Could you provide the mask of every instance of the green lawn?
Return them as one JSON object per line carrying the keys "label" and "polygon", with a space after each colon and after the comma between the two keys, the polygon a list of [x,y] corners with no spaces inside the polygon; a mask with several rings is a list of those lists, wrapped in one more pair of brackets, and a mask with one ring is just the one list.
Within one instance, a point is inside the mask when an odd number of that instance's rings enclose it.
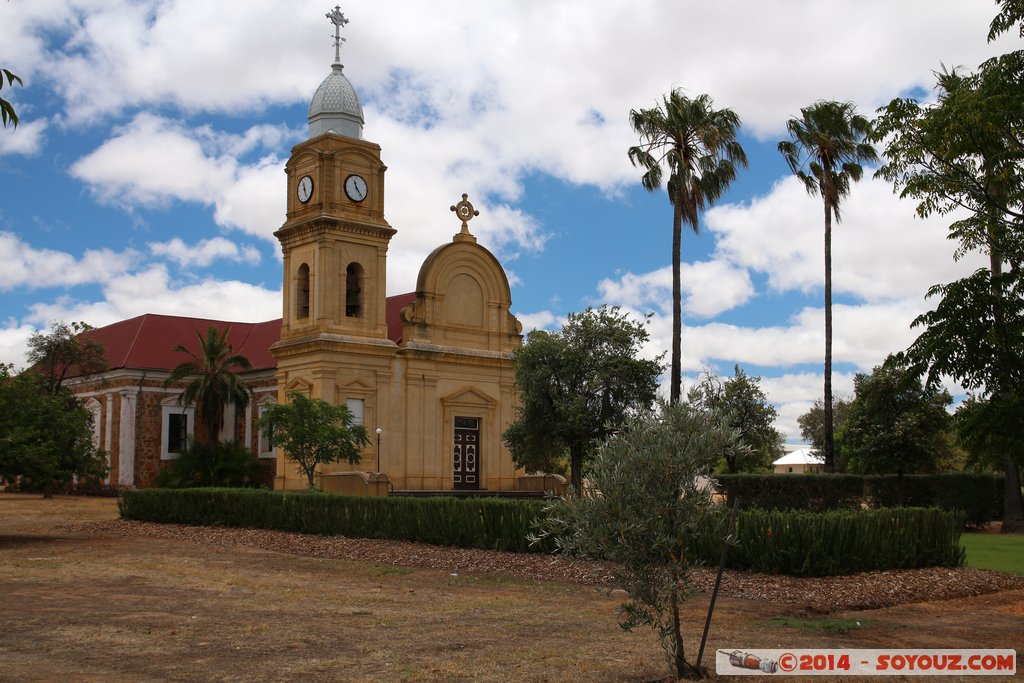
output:
{"label": "green lawn", "polygon": [[966,565],[972,567],[1024,575],[1024,535],[1008,534],[964,533],[961,537],[961,544],[966,550]]}

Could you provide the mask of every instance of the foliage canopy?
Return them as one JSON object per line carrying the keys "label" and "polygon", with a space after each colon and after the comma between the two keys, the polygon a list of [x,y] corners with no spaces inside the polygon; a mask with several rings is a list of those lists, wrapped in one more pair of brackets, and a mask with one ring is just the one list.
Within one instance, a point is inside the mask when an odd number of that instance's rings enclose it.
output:
{"label": "foliage canopy", "polygon": [[572,484],[579,490],[582,480],[582,468],[602,439],[622,427],[628,417],[649,408],[655,400],[658,377],[663,368],[659,359],[651,360],[636,357],[649,338],[645,322],[636,321],[616,307],[603,307],[570,314],[560,333],[536,330],[529,333],[524,344],[514,352],[514,373],[521,400],[516,419],[502,435],[517,465],[531,471],[554,471],[560,458],[570,458]]}
{"label": "foliage canopy", "polygon": [[953,402],[948,392],[931,384],[923,384],[917,374],[895,364],[891,360],[887,363],[875,367],[871,374],[859,373],[854,378],[855,394],[839,437],[843,458],[849,471],[858,474],[919,474],[935,472],[949,448],[947,436],[951,418],[946,408]]}
{"label": "foliage canopy", "polygon": [[361,457],[358,448],[370,443],[365,427],[356,423],[353,415],[345,405],[333,405],[325,401],[294,392],[289,395],[289,403],[268,406],[258,423],[260,429],[265,430],[272,445],[283,448],[287,457],[297,463],[307,477],[308,488],[315,488],[315,472],[318,465],[345,460],[351,464],[360,463]]}
{"label": "foliage canopy", "polygon": [[11,376],[9,366],[0,366],[0,479],[10,481],[23,476],[42,488],[46,497],[51,497],[55,486],[70,483],[77,479],[101,479],[107,472],[106,458],[95,445],[92,427],[92,414],[64,387],[52,392],[44,379],[30,371]]}
{"label": "foliage canopy", "polygon": [[698,408],[717,412],[725,416],[731,428],[739,434],[740,441],[748,448],[737,451],[730,450],[720,454],[728,473],[764,471],[770,468],[773,461],[782,455],[783,436],[773,427],[778,412],[768,401],[767,397],[760,387],[760,377],[750,377],[736,364],[733,377],[722,380],[709,372],[705,373],[701,381],[687,393],[688,402]]}

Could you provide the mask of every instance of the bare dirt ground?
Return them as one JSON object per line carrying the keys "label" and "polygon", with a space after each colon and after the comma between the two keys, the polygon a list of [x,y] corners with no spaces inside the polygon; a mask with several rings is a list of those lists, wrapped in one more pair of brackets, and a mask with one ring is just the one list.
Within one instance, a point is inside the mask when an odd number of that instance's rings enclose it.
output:
{"label": "bare dirt ground", "polygon": [[[21,494],[0,494],[0,681],[616,681],[639,683],[661,679],[667,668],[653,631],[624,632],[616,625],[615,608],[622,598],[596,589],[606,569],[597,565],[566,566],[543,556],[456,550],[404,543],[309,537],[252,530],[207,529],[122,522],[113,499],[59,498],[51,501]],[[778,648],[1015,648],[1019,671],[1024,669],[1024,578],[990,572],[937,569],[812,580],[727,573],[703,662],[713,673],[715,649]],[[710,597],[696,593],[685,605],[689,653],[695,653]],[[697,586],[710,585],[710,573],[697,573]],[[823,631],[832,622],[844,628]]]}

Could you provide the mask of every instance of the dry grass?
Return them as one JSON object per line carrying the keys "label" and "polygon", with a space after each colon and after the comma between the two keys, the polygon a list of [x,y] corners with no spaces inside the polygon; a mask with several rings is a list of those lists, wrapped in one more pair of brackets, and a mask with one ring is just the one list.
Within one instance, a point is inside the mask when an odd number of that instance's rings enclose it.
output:
{"label": "dry grass", "polygon": [[[40,681],[649,681],[665,675],[665,663],[653,632],[624,633],[616,626],[614,612],[619,599],[580,585],[485,573],[459,573],[282,553],[269,550],[140,536],[122,536],[66,531],[66,523],[108,520],[116,516],[115,500],[59,498],[48,502],[31,496],[0,494],[0,660],[0,680]],[[872,626],[843,634],[778,624],[771,617],[803,615],[792,604],[721,597],[704,664],[713,664],[714,648],[803,647],[1012,647],[1024,652],[1022,590],[945,602],[933,602],[832,615],[872,622]],[[687,603],[686,616],[695,650],[708,599],[700,594]]]}

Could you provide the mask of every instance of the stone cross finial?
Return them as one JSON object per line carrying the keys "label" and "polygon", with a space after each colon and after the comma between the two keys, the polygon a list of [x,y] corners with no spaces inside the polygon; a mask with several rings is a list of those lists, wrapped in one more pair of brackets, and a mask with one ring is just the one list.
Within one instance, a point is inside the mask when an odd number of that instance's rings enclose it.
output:
{"label": "stone cross finial", "polygon": [[457,217],[462,221],[461,226],[461,234],[465,235],[469,235],[468,225],[468,221],[474,217],[479,215],[479,211],[474,209],[473,205],[468,200],[468,195],[464,193],[460,202],[450,207],[451,211],[456,213]]}
{"label": "stone cross finial", "polygon": [[325,15],[335,26],[334,42],[336,53],[335,62],[340,64],[340,45],[347,39],[340,37],[340,31],[341,27],[345,26],[349,21],[340,10],[340,6],[337,6]]}

